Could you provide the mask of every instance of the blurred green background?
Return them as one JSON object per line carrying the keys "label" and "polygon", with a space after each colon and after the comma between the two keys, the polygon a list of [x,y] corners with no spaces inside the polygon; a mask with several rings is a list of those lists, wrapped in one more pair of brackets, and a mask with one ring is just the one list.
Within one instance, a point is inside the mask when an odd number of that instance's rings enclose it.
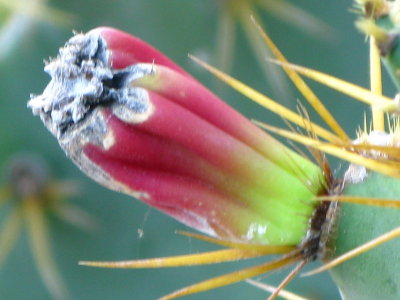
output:
{"label": "blurred green background", "polygon": [[[181,65],[211,89],[216,86],[215,79],[188,59],[188,52],[215,64],[216,32],[218,13],[217,0],[86,0],[40,2],[71,15],[73,19],[64,19],[61,15],[49,19],[50,14],[42,9],[43,15],[22,16],[14,27],[5,27],[12,14],[21,13],[20,9],[13,12],[0,4],[0,12],[2,28],[0,74],[0,169],[4,169],[10,159],[18,153],[36,154],[44,158],[50,167],[53,178],[60,180],[77,180],[82,192],[68,200],[97,219],[98,227],[94,231],[86,232],[48,215],[49,234],[56,263],[65,281],[71,299],[154,299],[183,286],[248,265],[253,265],[256,261],[190,268],[143,270],[124,270],[94,269],[77,266],[78,260],[116,260],[153,257],[202,252],[216,247],[189,238],[176,235],[175,230],[188,230],[184,226],[129,197],[109,191],[86,178],[65,156],[55,140],[42,124],[26,107],[30,93],[40,94],[50,78],[43,71],[43,59],[56,55],[58,50],[71,35],[72,30],[87,31],[98,26],[111,26],[130,32],[155,46]],[[260,11],[263,23],[271,36],[290,61],[324,71],[364,86],[368,86],[368,50],[364,38],[354,27],[355,14],[350,12],[351,1],[296,0],[292,2],[323,21],[333,29],[333,35],[327,39],[311,36],[271,15]],[[27,234],[25,230],[0,269],[0,299],[51,299],[37,271],[28,242]],[[267,82],[239,26],[235,45],[232,74],[252,86],[272,96],[276,96]],[[345,97],[315,84],[309,83],[352,137],[358,125],[362,124],[365,108]],[[339,299],[339,294],[327,274],[308,278],[296,278],[287,289],[312,299]],[[187,299],[265,299],[266,293],[245,282],[201,294],[187,297]],[[216,91],[225,100],[249,117],[275,124],[284,125],[281,120],[227,88]],[[278,284],[288,270],[261,277],[270,284]],[[289,99],[278,100],[295,109],[299,95],[291,89]],[[6,206],[0,209],[0,226],[11,208]],[[37,0],[28,1],[14,0],[26,7]],[[342,172],[345,166],[335,163],[335,172]],[[0,185],[6,184],[6,178],[2,176]],[[393,95],[393,90],[386,89],[388,95]],[[314,113],[310,113],[313,120],[317,120]]]}

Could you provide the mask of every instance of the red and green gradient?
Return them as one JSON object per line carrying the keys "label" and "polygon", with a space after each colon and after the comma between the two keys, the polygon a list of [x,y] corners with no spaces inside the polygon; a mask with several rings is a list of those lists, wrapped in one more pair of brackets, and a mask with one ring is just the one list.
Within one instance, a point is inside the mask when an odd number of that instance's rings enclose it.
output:
{"label": "red and green gradient", "polygon": [[121,31],[109,28],[98,28],[93,31],[103,37],[110,55],[110,66],[116,69],[122,69],[134,64],[147,64],[153,71],[131,82],[132,87],[143,88],[147,93],[152,110],[134,122],[123,121],[105,106],[102,111],[107,127],[114,138],[112,145],[104,149],[98,145],[87,144],[82,151],[90,160],[114,180],[122,184],[133,193],[138,192],[140,200],[162,211],[193,228],[222,239],[251,243],[277,245],[298,245],[305,236],[315,203],[312,199],[324,189],[324,177],[319,167],[285,147],[219,99],[164,55],[142,41]]}

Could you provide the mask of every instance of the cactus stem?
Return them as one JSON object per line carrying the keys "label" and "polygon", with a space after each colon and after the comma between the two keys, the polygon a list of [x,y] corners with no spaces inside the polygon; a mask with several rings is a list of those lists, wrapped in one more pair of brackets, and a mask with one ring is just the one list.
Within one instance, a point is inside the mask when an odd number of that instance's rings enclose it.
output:
{"label": "cactus stem", "polygon": [[400,237],[400,227],[398,227],[376,238],[371,240],[368,242],[349,251],[338,257],[326,264],[321,267],[315,269],[306,273],[302,274],[302,276],[309,276],[317,274],[330,269],[355,257],[376,247],[382,244],[392,240],[396,238]]}

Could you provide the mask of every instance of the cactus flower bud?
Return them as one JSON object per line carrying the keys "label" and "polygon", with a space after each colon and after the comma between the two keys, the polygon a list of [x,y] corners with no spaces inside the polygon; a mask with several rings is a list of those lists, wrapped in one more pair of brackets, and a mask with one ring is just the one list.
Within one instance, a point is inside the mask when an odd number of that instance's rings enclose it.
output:
{"label": "cactus flower bud", "polygon": [[227,105],[160,52],[135,37],[111,28],[97,28],[86,34],[78,34],[71,38],[60,51],[58,57],[46,65],[45,70],[52,78],[42,95],[33,97],[28,104],[34,114],[39,115],[46,126],[56,137],[66,153],[88,176],[107,187],[130,195],[164,212],[191,227],[218,238],[247,243],[278,245],[297,245],[305,238],[316,203],[313,198],[326,189],[326,180],[321,169],[313,163],[284,146]]}

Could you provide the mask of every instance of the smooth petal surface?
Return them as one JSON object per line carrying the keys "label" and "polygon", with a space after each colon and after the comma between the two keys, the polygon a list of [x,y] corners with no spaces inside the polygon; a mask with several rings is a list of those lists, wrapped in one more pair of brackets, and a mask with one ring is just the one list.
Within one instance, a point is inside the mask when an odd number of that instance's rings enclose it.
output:
{"label": "smooth petal surface", "polygon": [[117,69],[122,69],[138,63],[152,63],[162,65],[174,70],[186,76],[190,76],[189,74],[163,54],[150,45],[140,39],[125,32],[109,27],[99,27],[89,32],[88,34],[100,35],[106,42],[108,50],[111,50],[111,57],[110,59],[111,67]]}

